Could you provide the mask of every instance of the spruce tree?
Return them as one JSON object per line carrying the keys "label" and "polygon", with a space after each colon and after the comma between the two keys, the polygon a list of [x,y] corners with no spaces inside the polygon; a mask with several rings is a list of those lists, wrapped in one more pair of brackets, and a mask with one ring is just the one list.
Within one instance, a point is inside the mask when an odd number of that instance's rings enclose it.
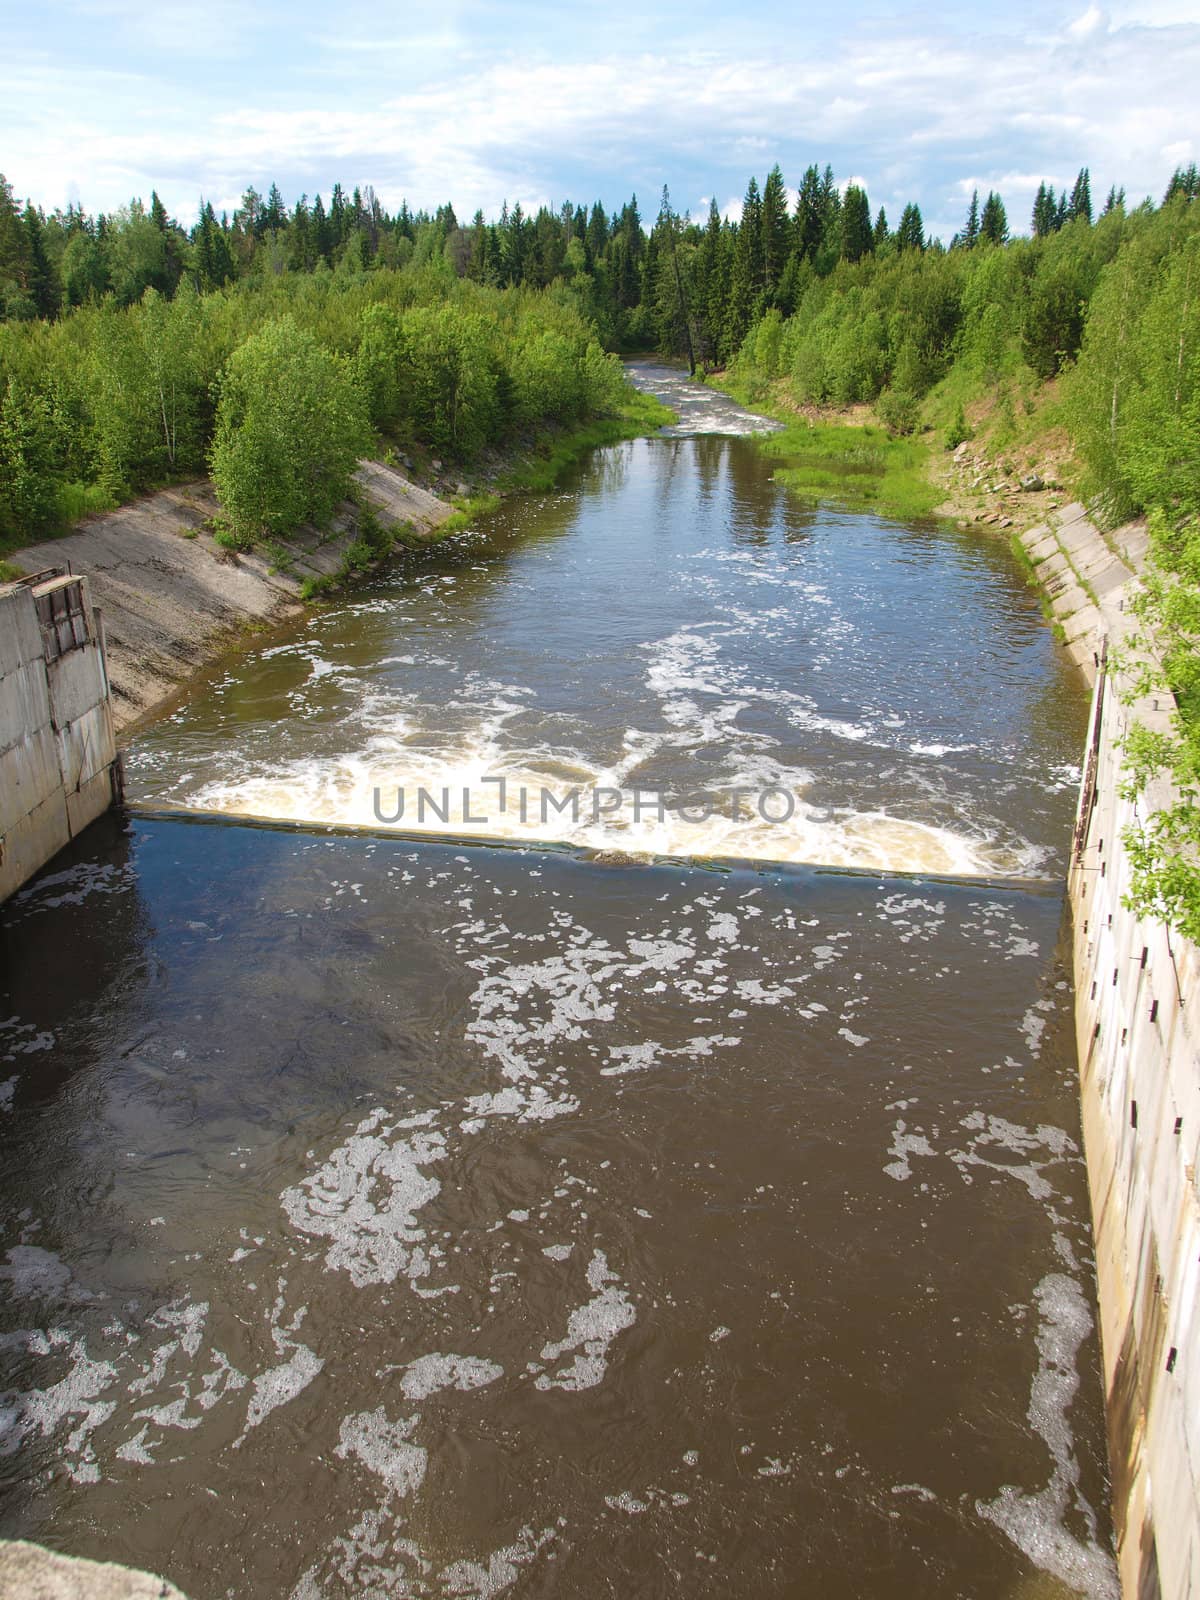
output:
{"label": "spruce tree", "polygon": [[1000,196],[993,191],[989,192],[982,211],[980,223],[980,237],[987,242],[998,245],[1005,243],[1008,236],[1008,228],[1005,208]]}
{"label": "spruce tree", "polygon": [[751,176],[743,205],[742,217],[736,228],[724,333],[726,348],[730,356],[736,355],[753,321],[762,277],[762,205],[756,178]]}
{"label": "spruce tree", "polygon": [[841,208],[841,256],[851,262],[856,262],[871,251],[873,244],[873,236],[867,192],[854,185],[849,185],[844,195]]}
{"label": "spruce tree", "polygon": [[913,202],[905,206],[897,233],[897,245],[900,250],[914,249],[922,252],[925,247],[925,238],[922,218],[919,207]]}
{"label": "spruce tree", "polygon": [[794,231],[796,249],[804,260],[815,261],[821,246],[824,226],[824,204],[820,173],[816,165],[810,165],[804,173],[798,195],[795,214]]}
{"label": "spruce tree", "polygon": [[1054,229],[1056,207],[1053,187],[1049,186],[1043,181],[1039,185],[1033,208],[1031,223],[1032,234],[1036,238],[1046,238]]}
{"label": "spruce tree", "polygon": [[1164,205],[1179,197],[1192,202],[1200,193],[1200,171],[1194,162],[1187,168],[1177,168],[1173,174],[1164,196]]}
{"label": "spruce tree", "polygon": [[311,217],[313,246],[317,260],[329,261],[332,247],[331,231],[322,199],[318,192],[314,200]]}
{"label": "spruce tree", "polygon": [[1093,221],[1092,204],[1090,194],[1090,176],[1088,167],[1079,170],[1072,192],[1068,208],[1070,220],[1084,218],[1089,224]]}
{"label": "spruce tree", "polygon": [[60,289],[46,251],[44,233],[44,218],[31,201],[27,201],[22,220],[26,236],[26,290],[35,307],[38,317],[50,318],[56,315],[60,304]]}
{"label": "spruce tree", "polygon": [[968,249],[973,248],[978,242],[980,231],[980,219],[978,189],[974,188],[963,233],[960,238],[961,245]]}
{"label": "spruce tree", "polygon": [[762,291],[772,297],[777,290],[789,254],[790,232],[786,191],[780,167],[777,163],[768,175],[762,196],[761,209],[762,265]]}

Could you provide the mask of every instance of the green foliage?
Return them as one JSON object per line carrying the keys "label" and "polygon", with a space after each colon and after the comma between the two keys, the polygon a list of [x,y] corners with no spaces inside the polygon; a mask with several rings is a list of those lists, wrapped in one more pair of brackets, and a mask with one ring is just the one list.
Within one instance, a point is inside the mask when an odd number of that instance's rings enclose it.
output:
{"label": "green foliage", "polygon": [[34,538],[52,521],[58,503],[58,487],[55,476],[57,454],[55,416],[46,395],[26,389],[10,377],[0,401],[0,534],[13,542]]}
{"label": "green foliage", "polygon": [[242,537],[284,533],[307,521],[325,522],[348,492],[356,463],[369,438],[362,395],[346,364],[326,350],[289,316],[268,324],[236,350],[223,373],[211,458],[212,478],[235,531]]}
{"label": "green foliage", "polygon": [[946,448],[954,451],[960,444],[973,438],[973,432],[968,423],[963,404],[960,399],[952,419],[946,430],[945,438]]}
{"label": "green foliage", "polygon": [[916,431],[919,422],[920,404],[916,395],[910,388],[896,387],[887,389],[879,398],[877,409],[878,415],[890,432],[899,436],[909,435]]}

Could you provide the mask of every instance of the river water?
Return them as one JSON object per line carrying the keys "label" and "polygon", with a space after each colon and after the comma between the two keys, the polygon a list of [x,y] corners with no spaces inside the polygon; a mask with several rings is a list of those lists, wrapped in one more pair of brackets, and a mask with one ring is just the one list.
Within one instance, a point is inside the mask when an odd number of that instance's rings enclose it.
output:
{"label": "river water", "polygon": [[665,370],[640,368],[682,415],[670,434],[596,452],[553,494],[515,500],[436,557],[394,571],[204,677],[177,712],[139,735],[129,756],[129,794],[155,812],[100,824],[0,913],[0,1349],[0,1532],[159,1570],[199,1600],[228,1596],[1005,1596],[1113,1595],[1087,1198],[1081,1157],[1061,884],[1086,709],[1006,551],[940,525],[906,526],[789,500],[747,433],[756,422]]}

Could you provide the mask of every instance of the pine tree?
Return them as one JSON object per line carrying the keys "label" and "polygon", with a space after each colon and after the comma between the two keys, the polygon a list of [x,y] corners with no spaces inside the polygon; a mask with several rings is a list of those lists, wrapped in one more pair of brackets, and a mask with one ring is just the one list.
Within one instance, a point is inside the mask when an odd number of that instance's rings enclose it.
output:
{"label": "pine tree", "polygon": [[310,272],[315,265],[316,252],[312,237],[311,216],[308,208],[306,195],[302,195],[298,201],[289,226],[289,248],[290,264],[295,271]]}
{"label": "pine tree", "polygon": [[689,375],[695,376],[696,362],[691,327],[691,316],[689,300],[680,263],[679,235],[683,224],[672,208],[668,186],[663,185],[657,231],[663,241],[661,277],[665,293],[660,291],[660,303],[664,300],[670,308],[668,325],[672,336],[671,344],[674,349],[681,343],[685,346],[689,362]]}
{"label": "pine tree", "polygon": [[827,164],[820,178],[820,202],[822,221],[821,250],[835,259],[842,253],[842,217],[843,201],[839,195],[832,168]]}
{"label": "pine tree", "polygon": [[868,198],[866,192],[854,185],[849,185],[844,195],[841,210],[841,256],[851,262],[856,262],[871,251],[873,244],[873,237]]}
{"label": "pine tree", "polygon": [[1031,221],[1031,228],[1034,238],[1046,238],[1054,231],[1056,210],[1054,189],[1043,181],[1039,185],[1034,204]]}
{"label": "pine tree", "polygon": [[974,248],[978,241],[980,232],[980,219],[978,189],[974,187],[964,229],[959,241],[962,247],[969,249]]}
{"label": "pine tree", "polygon": [[824,228],[825,211],[820,173],[816,165],[810,165],[805,171],[798,194],[795,214],[794,231],[796,248],[803,260],[815,261],[821,246]]}
{"label": "pine tree", "polygon": [[60,304],[60,289],[46,251],[44,233],[44,218],[28,200],[22,218],[26,239],[26,279],[24,287],[35,307],[38,317],[50,318],[56,315]]}
{"label": "pine tree", "polygon": [[878,254],[887,244],[891,236],[886,215],[885,209],[881,206],[877,215],[873,231],[873,249]]}
{"label": "pine tree", "polygon": [[721,358],[724,311],[727,290],[726,277],[726,246],[725,229],[715,198],[710,200],[708,216],[699,251],[696,291],[696,302],[700,320],[700,355],[704,361],[717,361]]}
{"label": "pine tree", "polygon": [[777,163],[771,170],[763,190],[761,208],[762,264],[762,291],[772,297],[777,289],[789,254],[790,232],[786,191],[780,167]]}
{"label": "pine tree", "polygon": [[1177,168],[1173,174],[1164,196],[1164,205],[1177,198],[1182,198],[1192,202],[1200,193],[1200,171],[1194,162],[1187,168]]}
{"label": "pine tree", "polygon": [[1112,185],[1106,199],[1102,214],[1107,215],[1117,209],[1125,210],[1125,188]]}
{"label": "pine tree", "polygon": [[737,353],[754,319],[759,290],[762,280],[762,205],[756,178],[752,176],[749,181],[742,212],[735,236],[724,330],[725,348],[731,356]]}
{"label": "pine tree", "polygon": [[1068,208],[1070,220],[1084,218],[1090,224],[1093,219],[1092,205],[1090,193],[1090,176],[1088,167],[1079,170],[1072,192]]}
{"label": "pine tree", "polygon": [[347,237],[349,230],[344,192],[340,183],[335,183],[332,191],[329,218],[333,249],[337,250]]}
{"label": "pine tree", "polygon": [[319,193],[315,196],[312,211],[312,241],[317,260],[329,261],[332,247],[331,230],[322,199]]}
{"label": "pine tree", "polygon": [[587,240],[592,259],[599,262],[607,247],[610,236],[609,224],[603,205],[597,200],[593,206],[588,220],[587,231]]}
{"label": "pine tree", "polygon": [[897,233],[897,245],[900,250],[912,249],[923,251],[925,247],[925,238],[922,218],[919,207],[914,202],[905,206]]}
{"label": "pine tree", "polygon": [[0,317],[8,315],[8,302],[19,294],[23,296],[27,272],[28,240],[11,186],[0,173]]}
{"label": "pine tree", "polygon": [[263,214],[263,229],[267,231],[277,231],[285,225],[287,215],[281,194],[276,184],[272,183],[270,188],[266,205]]}
{"label": "pine tree", "polygon": [[999,245],[1006,242],[1008,235],[1008,229],[1006,211],[1000,196],[993,191],[989,192],[982,211],[980,223],[980,236],[982,240]]}

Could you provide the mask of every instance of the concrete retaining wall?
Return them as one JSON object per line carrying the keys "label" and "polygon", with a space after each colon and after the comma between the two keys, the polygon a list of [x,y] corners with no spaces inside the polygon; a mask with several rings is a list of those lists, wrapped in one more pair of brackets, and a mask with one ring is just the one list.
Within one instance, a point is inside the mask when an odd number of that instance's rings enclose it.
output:
{"label": "concrete retaining wall", "polygon": [[78,833],[112,804],[116,790],[116,751],[100,619],[92,606],[86,577],[54,576],[40,583],[0,587],[0,902],[9,896]]}
{"label": "concrete retaining wall", "polygon": [[1133,626],[1128,609],[1145,551],[1145,530],[1137,524],[1105,537],[1087,520],[1081,507],[1071,507],[1053,524],[1029,531],[1023,541],[1065,633],[1065,646],[1095,685],[1069,886],[1074,922],[1074,967],[1083,1128],[1093,1214],[1117,1552],[1124,1593],[1131,1600],[1183,1600],[1200,1595],[1200,1192],[1200,952],[1158,923],[1137,917],[1123,905],[1133,877],[1123,835],[1173,798],[1163,782],[1135,802],[1121,796],[1122,743],[1132,720],[1154,729],[1168,730],[1175,704],[1165,693],[1132,701],[1133,685],[1121,672],[1102,670],[1107,651],[1126,642]]}
{"label": "concrete retaining wall", "polygon": [[[27,574],[63,562],[88,577],[95,603],[104,611],[114,724],[119,732],[154,710],[183,687],[196,672],[236,640],[246,625],[271,624],[299,610],[304,581],[336,577],[358,535],[358,507],[345,503],[327,529],[301,528],[266,551],[232,552],[216,544],[211,524],[221,511],[211,483],[200,481],[165,489],[115,511],[90,518],[70,535],[17,551],[10,560]],[[358,490],[385,526],[407,526],[418,536],[429,536],[455,509],[381,462],[365,461],[356,474]]]}

